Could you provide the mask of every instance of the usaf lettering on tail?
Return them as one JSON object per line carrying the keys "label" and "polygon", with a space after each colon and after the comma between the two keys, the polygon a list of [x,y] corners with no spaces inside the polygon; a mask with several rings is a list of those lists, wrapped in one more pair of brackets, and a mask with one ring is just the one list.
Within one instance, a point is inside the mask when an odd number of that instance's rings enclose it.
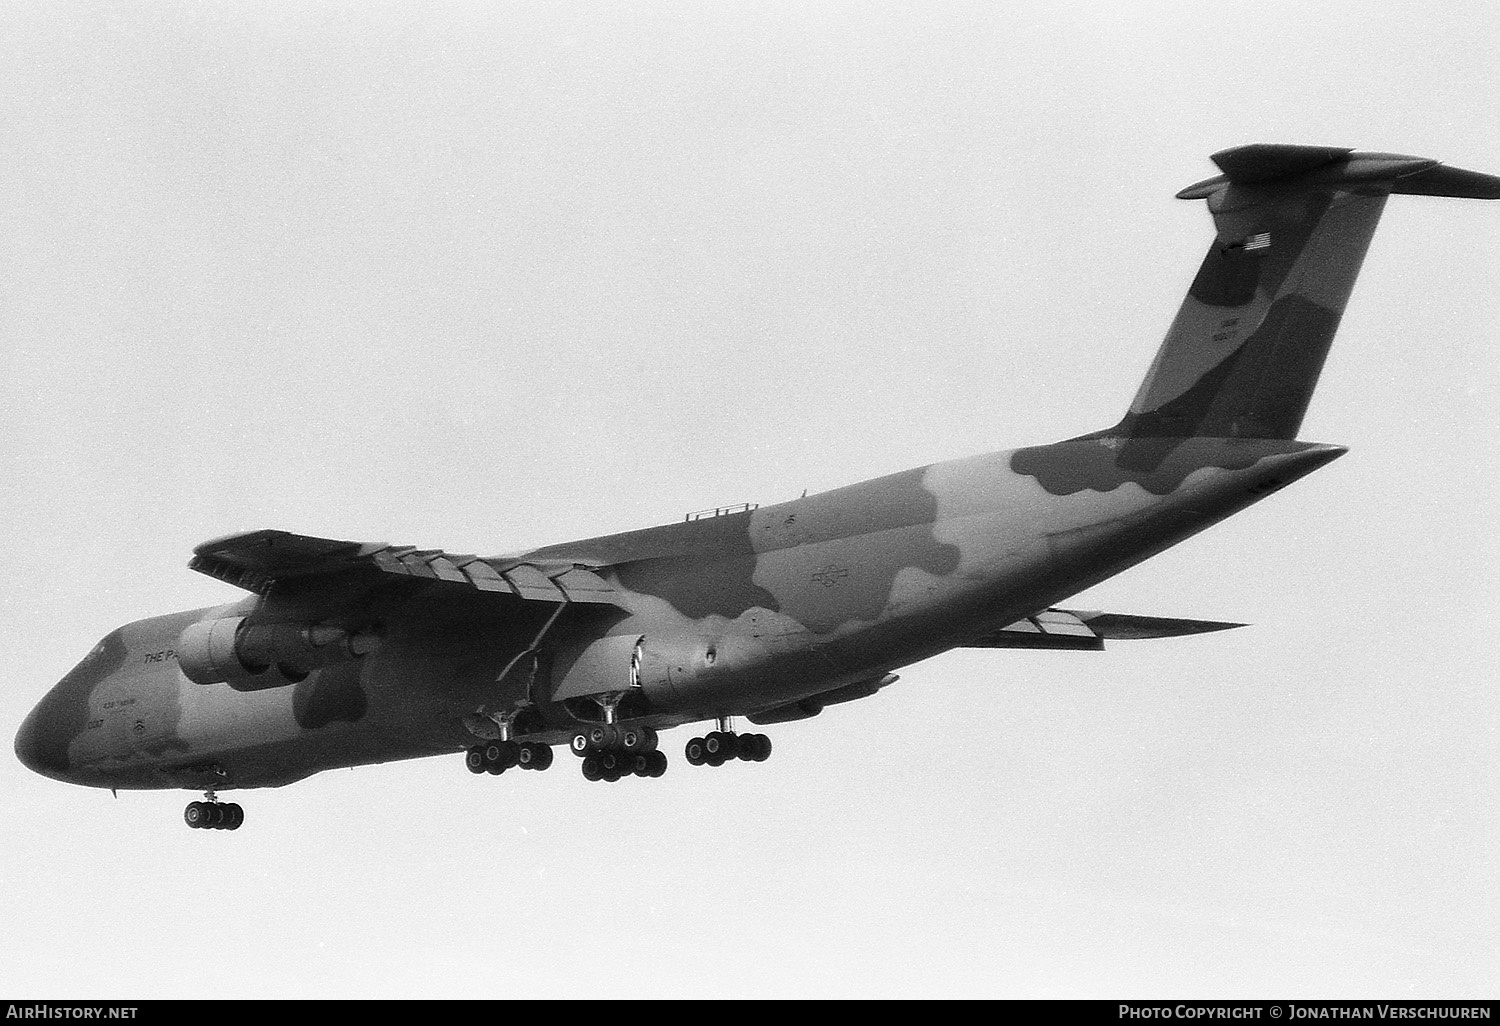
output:
{"label": "usaf lettering on tail", "polygon": [[1207,201],[1216,236],[1138,393],[1117,425],[1064,441],[936,464],[767,507],[725,507],[660,526],[494,558],[261,531],[199,545],[190,566],[250,592],[231,604],[140,620],[115,630],[40,700],[14,743],[23,764],[55,779],[106,788],[182,788],[207,792],[185,814],[190,825],[235,829],[244,819],[240,805],[218,801],[217,792],[287,784],[324,769],[463,751],[473,773],[548,768],[554,745],[570,746],[588,780],[660,775],[668,766],[660,732],[704,720],[717,727],[684,746],[691,765],[766,759],[772,744],[764,734],[734,732],[735,716],[763,726],[818,715],[826,706],[869,696],[895,681],[894,670],[956,647],[1100,649],[1106,640],[1172,637],[1239,625],[1061,609],[1056,604],[1224,519],[1343,454],[1344,448],[1295,438],[1379,216],[1391,193],[1500,199],[1500,179],[1408,156],[1312,146],[1248,145],[1215,154],[1220,173],[1177,194]]}

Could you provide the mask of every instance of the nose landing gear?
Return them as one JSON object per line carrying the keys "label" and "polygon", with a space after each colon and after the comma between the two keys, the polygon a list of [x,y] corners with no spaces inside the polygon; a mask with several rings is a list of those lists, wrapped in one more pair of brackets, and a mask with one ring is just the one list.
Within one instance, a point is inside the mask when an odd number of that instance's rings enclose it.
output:
{"label": "nose landing gear", "polygon": [[194,829],[212,829],[237,830],[244,821],[244,811],[238,803],[220,803],[211,790],[205,794],[206,801],[189,803],[184,812],[184,818],[187,825]]}

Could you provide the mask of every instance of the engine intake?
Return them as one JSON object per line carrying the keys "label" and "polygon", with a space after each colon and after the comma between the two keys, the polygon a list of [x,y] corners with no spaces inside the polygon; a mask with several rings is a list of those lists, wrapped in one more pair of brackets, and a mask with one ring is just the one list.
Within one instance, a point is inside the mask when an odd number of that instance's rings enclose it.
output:
{"label": "engine intake", "polygon": [[330,625],[307,625],[292,623],[253,623],[246,617],[229,617],[195,622],[183,630],[177,645],[178,664],[186,677],[201,685],[227,683],[236,690],[249,691],[288,686],[304,680],[316,669],[357,658],[372,650],[379,639],[374,629],[351,633]]}

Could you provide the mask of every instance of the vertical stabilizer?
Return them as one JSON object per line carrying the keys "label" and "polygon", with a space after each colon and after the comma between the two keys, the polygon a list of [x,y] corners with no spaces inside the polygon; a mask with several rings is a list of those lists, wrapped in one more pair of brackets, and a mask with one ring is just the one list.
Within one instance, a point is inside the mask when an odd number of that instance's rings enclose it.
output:
{"label": "vertical stabilizer", "polygon": [[1118,426],[1099,434],[1127,438],[1295,438],[1370,241],[1389,194],[1400,193],[1500,199],[1500,178],[1443,166],[1430,159],[1325,147],[1255,144],[1222,151],[1211,158],[1224,174],[1183,189],[1178,198],[1207,200],[1217,235],[1128,413]]}

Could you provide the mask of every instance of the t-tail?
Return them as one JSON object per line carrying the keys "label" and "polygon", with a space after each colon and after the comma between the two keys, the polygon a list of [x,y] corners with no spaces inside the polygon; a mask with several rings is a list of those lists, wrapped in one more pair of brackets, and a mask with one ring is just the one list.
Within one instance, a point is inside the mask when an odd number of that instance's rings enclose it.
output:
{"label": "t-tail", "polygon": [[1094,436],[1118,439],[1126,462],[1151,463],[1170,445],[1166,439],[1213,438],[1295,439],[1386,199],[1392,193],[1491,199],[1500,198],[1500,177],[1444,166],[1430,159],[1329,147],[1257,144],[1227,149],[1211,157],[1223,173],[1180,191],[1179,199],[1206,199],[1216,227],[1215,239],[1130,409],[1119,424]]}

